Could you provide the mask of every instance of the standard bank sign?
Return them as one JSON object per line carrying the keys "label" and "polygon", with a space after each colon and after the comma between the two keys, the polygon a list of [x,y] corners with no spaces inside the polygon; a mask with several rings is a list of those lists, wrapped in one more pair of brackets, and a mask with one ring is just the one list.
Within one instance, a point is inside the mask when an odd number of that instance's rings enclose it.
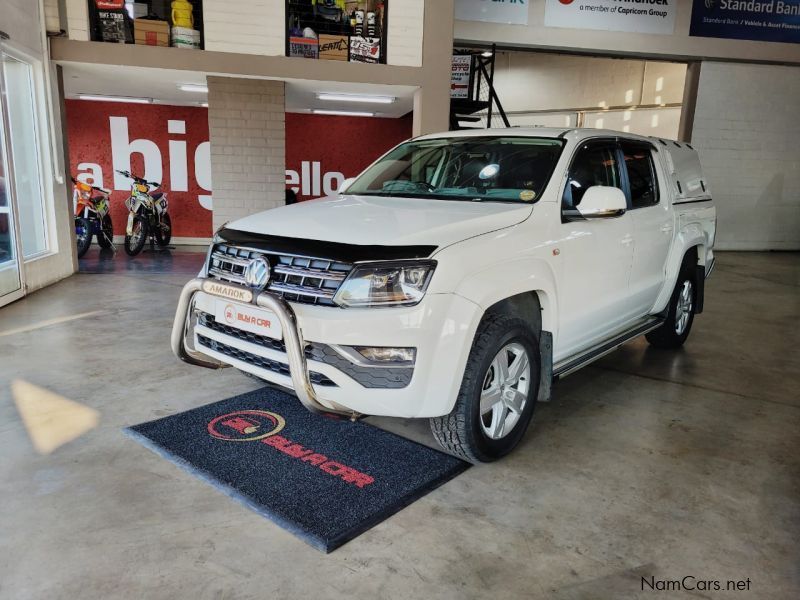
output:
{"label": "standard bank sign", "polygon": [[800,0],[694,0],[690,30],[690,35],[694,36],[791,43],[800,43]]}

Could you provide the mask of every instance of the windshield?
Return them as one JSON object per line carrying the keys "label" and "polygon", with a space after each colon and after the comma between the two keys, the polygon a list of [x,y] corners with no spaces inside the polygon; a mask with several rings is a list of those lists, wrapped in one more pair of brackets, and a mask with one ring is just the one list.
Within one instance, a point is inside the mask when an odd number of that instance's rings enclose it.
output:
{"label": "windshield", "polygon": [[510,137],[475,137],[445,138],[411,141],[401,144],[368,169],[347,188],[345,194],[380,196],[396,196],[477,201],[499,201],[529,203],[538,199],[551,176],[563,146],[563,141],[558,138]]}

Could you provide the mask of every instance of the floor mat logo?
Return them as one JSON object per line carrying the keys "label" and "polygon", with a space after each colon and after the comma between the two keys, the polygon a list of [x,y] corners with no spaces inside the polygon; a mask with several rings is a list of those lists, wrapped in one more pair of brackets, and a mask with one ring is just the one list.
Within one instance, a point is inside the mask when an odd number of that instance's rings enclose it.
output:
{"label": "floor mat logo", "polygon": [[240,441],[247,442],[258,441],[280,452],[356,487],[362,488],[375,482],[373,477],[344,464],[330,459],[327,456],[305,447],[277,434],[284,429],[286,422],[282,416],[273,412],[258,410],[241,410],[215,417],[208,423],[207,430],[212,437],[226,441]]}
{"label": "floor mat logo", "polygon": [[276,413],[259,410],[242,410],[215,417],[208,425],[208,431],[210,435],[218,439],[229,441],[258,441],[274,435],[281,431],[285,426],[285,419]]}

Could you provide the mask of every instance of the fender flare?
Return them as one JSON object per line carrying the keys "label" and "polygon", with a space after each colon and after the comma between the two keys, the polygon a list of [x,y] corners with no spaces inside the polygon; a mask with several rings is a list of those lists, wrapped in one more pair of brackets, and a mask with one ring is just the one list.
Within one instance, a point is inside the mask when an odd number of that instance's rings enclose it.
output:
{"label": "fender flare", "polygon": [[532,292],[537,294],[541,310],[541,329],[553,332],[557,330],[558,315],[556,302],[557,290],[555,275],[551,266],[544,261],[526,257],[494,264],[469,275],[460,282],[454,291],[459,295],[477,304],[485,311],[498,302],[517,295]]}
{"label": "fender flare", "polygon": [[706,254],[704,250],[708,243],[705,233],[701,225],[695,221],[687,224],[680,228],[670,250],[665,266],[665,283],[654,304],[651,312],[656,313],[663,311],[667,305],[671,296],[679,274],[680,269],[686,254],[691,248],[697,247],[698,265],[704,265]]}

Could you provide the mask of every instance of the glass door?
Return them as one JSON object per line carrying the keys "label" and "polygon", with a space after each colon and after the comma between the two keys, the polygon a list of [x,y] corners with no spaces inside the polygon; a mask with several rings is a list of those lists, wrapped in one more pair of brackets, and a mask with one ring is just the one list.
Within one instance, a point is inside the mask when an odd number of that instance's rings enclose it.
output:
{"label": "glass door", "polygon": [[6,99],[7,95],[3,73],[3,61],[0,61],[0,306],[19,298],[23,293],[19,240],[15,215],[15,204],[13,196],[13,176],[8,149],[8,116]]}

